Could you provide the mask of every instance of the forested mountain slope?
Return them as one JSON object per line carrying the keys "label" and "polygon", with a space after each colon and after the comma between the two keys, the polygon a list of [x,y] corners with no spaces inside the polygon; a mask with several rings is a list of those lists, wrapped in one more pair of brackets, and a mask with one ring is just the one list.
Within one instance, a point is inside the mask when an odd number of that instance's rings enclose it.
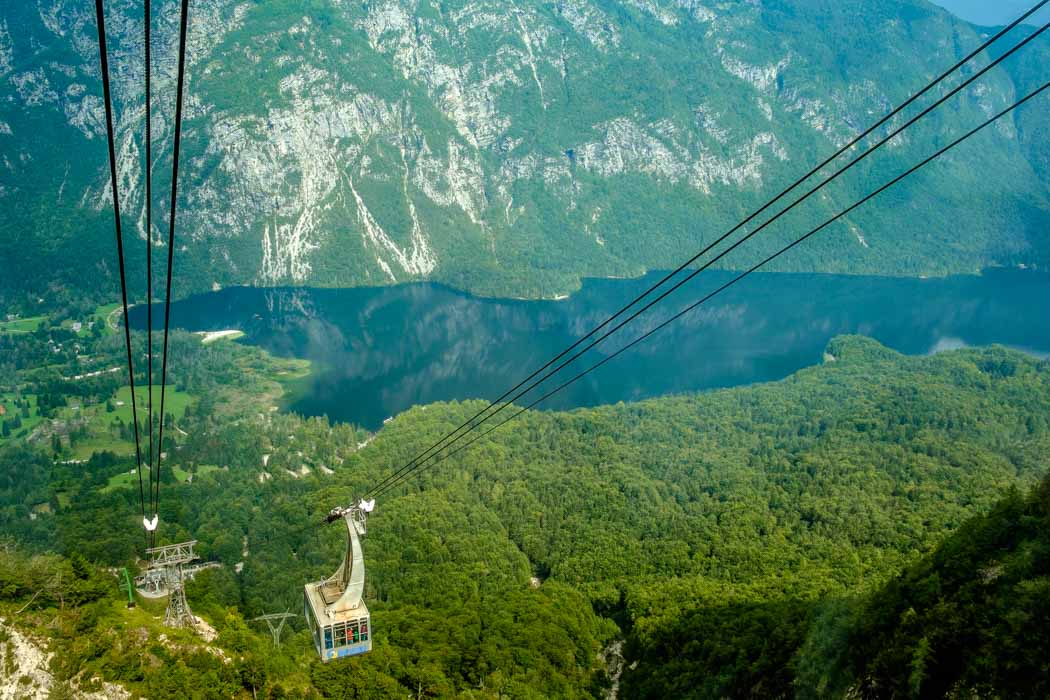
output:
{"label": "forested mountain slope", "polygon": [[970,697],[1045,698],[1050,690],[1050,476],[1029,494],[1013,491],[988,513],[973,517],[933,552],[872,593],[813,601],[763,600],[756,596],[695,608],[655,634],[652,643],[638,648],[644,654],[639,667],[625,676],[625,697],[733,697],[760,696],[908,698]]}
{"label": "forested mountain slope", "polygon": [[868,692],[932,696],[973,690],[984,696],[1023,697],[1050,697],[1050,541],[1050,477],[1026,498],[1014,491],[989,514],[972,519],[934,553],[885,586],[862,607],[850,630],[846,667]]}
{"label": "forested mountain slope", "polygon": [[[279,654],[264,651],[269,640],[246,629],[243,618],[300,606],[303,583],[332,573],[345,545],[338,532],[315,525],[330,506],[346,502],[481,407],[476,403],[430,405],[402,413],[372,438],[327,421],[253,411],[228,415],[219,395],[186,411],[167,447],[183,478],[166,471],[162,511],[166,539],[198,539],[203,555],[224,565],[194,581],[189,602],[220,630],[217,644],[234,658],[229,665],[183,636],[165,644],[147,613],[124,619],[115,591],[84,614],[48,631],[59,646],[59,678],[80,674],[128,683],[153,697],[173,697],[195,686],[195,668],[225,694],[309,692],[332,697],[501,697],[595,697],[611,682],[598,653],[621,638],[629,669],[621,679],[623,697],[819,695],[885,677],[901,687],[942,688],[972,677],[937,667],[953,624],[932,601],[955,595],[1016,595],[967,583],[968,560],[934,552],[943,539],[1018,487],[1026,488],[1046,473],[1050,441],[1050,363],[1002,348],[948,352],[929,357],[903,357],[865,338],[846,337],[829,344],[826,363],[771,384],[560,413],[531,412],[380,501],[364,541],[376,651],[352,662],[354,674],[311,661],[308,637],[298,624]],[[99,454],[83,465],[54,459],[44,447],[15,442],[0,449],[1,526],[27,548],[75,553],[108,566],[129,563],[140,545],[136,486],[120,481],[129,459]],[[1020,544],[1036,524],[1022,518],[1018,537],[994,540],[1006,548],[994,564],[973,553],[974,577],[990,566],[1005,566],[992,580],[1038,595],[1042,550]],[[177,384],[190,395],[204,396],[211,380],[264,369],[264,362],[232,364],[213,347],[172,368]],[[1004,644],[1036,623],[1011,609],[1002,618]],[[4,588],[14,610],[29,601],[31,585]],[[42,626],[58,601],[46,598],[28,609]],[[176,672],[161,674],[151,657],[128,652],[142,645]],[[1005,667],[993,683],[1007,693],[1014,673]],[[928,569],[946,563],[937,596]],[[915,681],[900,676],[915,657],[922,669]],[[139,643],[105,631],[128,624]],[[926,623],[910,622],[902,594]],[[974,545],[984,553],[993,541],[980,534]],[[879,592],[901,570],[906,578]]]}
{"label": "forested mountain slope", "polygon": [[[1044,697],[1050,688],[1047,652],[1050,648],[1050,479],[1048,475],[1027,497],[1014,490],[987,514],[973,517],[937,549],[874,592],[817,601],[763,600],[760,593],[683,613],[644,647],[632,638],[639,662],[623,676],[620,697],[1006,697]],[[20,611],[0,624],[0,649],[5,655],[6,687],[21,695],[59,693],[73,687],[79,697],[124,698],[121,684],[156,698],[257,696],[386,697],[405,692],[385,674],[346,673],[339,667],[315,667],[308,687],[294,665],[312,663],[302,634],[275,657],[236,611],[214,607],[220,582],[210,574],[190,586],[199,612],[218,618],[221,636],[211,645],[182,631],[160,630],[154,619],[160,608],[147,605],[145,613],[125,611],[112,579],[79,557],[29,556],[8,547],[0,552],[0,612]],[[501,647],[513,643],[520,658],[538,666],[532,641],[561,646],[566,632],[586,642],[595,629],[580,621],[588,616],[581,603],[552,586],[541,609],[520,607],[525,594],[514,594],[500,603],[502,625],[481,650],[488,659],[516,665]],[[529,690],[576,695],[573,690],[549,677],[530,677],[531,688],[521,688],[498,670],[462,697],[499,697],[505,689],[529,697]],[[455,694],[435,673],[395,666],[384,663],[387,674],[395,668],[416,682],[415,691],[426,696]],[[121,641],[130,623],[142,647]],[[598,679],[585,694],[602,695],[609,689]],[[441,647],[448,637],[437,634],[423,643]],[[504,615],[518,611],[531,617],[511,621]],[[37,600],[41,611],[21,614]]]}
{"label": "forested mountain slope", "polygon": [[[192,3],[176,293],[232,284],[345,286],[435,279],[482,294],[549,297],[577,287],[580,276],[626,275],[676,264],[981,42],[987,34],[922,0],[763,0],[561,0],[557,2],[386,0],[379,2],[202,0]],[[91,6],[71,0],[6,3],[0,15],[0,259],[14,261],[0,278],[0,301],[22,306],[39,297],[61,297],[63,288],[111,295],[116,283],[95,25]],[[1045,110],[1034,106],[1017,114],[783,261],[782,269],[919,275],[976,270],[988,265],[1045,264],[1049,254]],[[931,144],[1005,106],[1042,81],[1048,46],[1043,38],[1010,60],[802,213],[725,264],[740,268],[807,222],[824,216],[931,151]],[[141,266],[144,244],[141,2],[114,0],[109,6],[121,183],[129,229],[143,244],[130,246],[129,265]],[[157,245],[162,247],[171,140],[176,3],[168,1],[155,8]]]}

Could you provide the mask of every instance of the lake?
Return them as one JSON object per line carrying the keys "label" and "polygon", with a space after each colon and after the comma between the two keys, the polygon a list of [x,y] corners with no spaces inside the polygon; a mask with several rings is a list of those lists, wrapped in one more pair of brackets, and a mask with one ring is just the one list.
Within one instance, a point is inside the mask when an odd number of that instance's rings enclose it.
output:
{"label": "lake", "polygon": [[[662,272],[631,280],[587,280],[580,291],[564,301],[530,301],[478,298],[435,284],[421,283],[393,287],[340,289],[285,289],[233,288],[172,303],[172,325],[194,331],[236,328],[247,333],[243,340],[277,355],[311,359],[316,371],[293,388],[285,408],[306,415],[321,415],[375,429],[384,419],[417,404],[456,399],[494,399],[658,279]],[[821,361],[826,342],[836,335],[854,333],[870,336],[903,353],[919,354],[968,345],[1004,344],[1038,354],[1050,354],[1050,274],[1020,270],[992,270],[980,275],[925,279],[809,274],[756,273],[541,405],[561,409],[640,399],[657,395],[774,380]],[[652,310],[665,309],[652,320],[643,315],[630,335],[616,334],[563,371],[564,379],[611,353],[636,336],[730,278],[730,273],[707,270]],[[132,327],[145,329],[145,307],[131,310]]]}

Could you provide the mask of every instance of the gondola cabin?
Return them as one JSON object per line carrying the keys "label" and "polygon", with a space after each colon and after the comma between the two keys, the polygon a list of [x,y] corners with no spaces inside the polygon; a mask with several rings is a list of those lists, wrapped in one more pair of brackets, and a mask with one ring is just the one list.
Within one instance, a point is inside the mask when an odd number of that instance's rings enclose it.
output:
{"label": "gondola cabin", "polygon": [[324,598],[316,585],[306,585],[305,602],[305,615],[313,634],[314,644],[322,661],[327,662],[334,659],[362,654],[371,651],[372,645],[369,612],[363,600],[357,609],[330,612]]}
{"label": "gondola cabin", "polygon": [[329,516],[329,523],[341,519],[347,526],[348,542],[343,564],[331,578],[305,585],[304,590],[304,614],[313,636],[315,647],[323,662],[369,652],[372,648],[372,633],[370,615],[362,597],[364,588],[365,572],[360,539],[365,533],[365,517],[374,505],[374,501],[361,503],[346,509],[335,509]]}

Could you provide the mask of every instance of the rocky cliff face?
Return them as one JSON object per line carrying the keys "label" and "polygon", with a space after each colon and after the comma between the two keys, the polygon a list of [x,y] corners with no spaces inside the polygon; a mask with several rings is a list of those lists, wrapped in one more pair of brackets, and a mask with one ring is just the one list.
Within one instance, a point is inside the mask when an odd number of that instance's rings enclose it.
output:
{"label": "rocky cliff face", "polygon": [[86,690],[80,687],[82,679],[63,683],[56,680],[50,670],[50,662],[53,654],[45,650],[40,642],[23,634],[0,618],[0,700],[43,700],[54,697],[68,697],[80,700],[129,700],[132,695],[119,685],[93,679],[90,684],[101,688],[97,690]]}
{"label": "rocky cliff face", "polygon": [[[819,3],[796,0],[560,0],[550,3],[497,0],[274,1],[196,0],[192,4],[177,263],[179,293],[235,283],[267,285],[356,285],[435,279],[483,293],[548,297],[572,289],[581,275],[623,275],[677,263],[981,41],[978,31],[919,0]],[[0,24],[0,203],[6,215],[3,254],[53,260],[46,273],[113,282],[111,218],[93,9],[74,0],[39,0],[3,9]],[[907,187],[890,208],[867,210],[786,264],[791,269],[923,274],[1044,260],[1048,185],[1032,166],[1046,157],[1020,115]],[[139,265],[145,245],[141,2],[115,0],[107,4],[117,107],[120,184],[128,226],[142,242],[131,249],[130,264]],[[814,209],[729,264],[738,266],[928,152],[936,139],[1010,103],[1031,81],[1010,68],[995,71],[922,128],[894,142],[883,158],[814,203]],[[149,234],[164,253],[171,146],[177,7],[155,2],[155,227]],[[7,280],[8,289],[47,287],[27,271]],[[992,184],[973,177],[989,166],[1009,177]],[[963,206],[967,226],[950,227]]]}

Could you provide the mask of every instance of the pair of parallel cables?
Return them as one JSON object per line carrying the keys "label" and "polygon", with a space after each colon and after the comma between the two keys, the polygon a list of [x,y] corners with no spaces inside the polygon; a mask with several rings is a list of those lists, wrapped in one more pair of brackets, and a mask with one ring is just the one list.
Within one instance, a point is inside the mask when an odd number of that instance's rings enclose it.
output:
{"label": "pair of parallel cables", "polygon": [[789,244],[606,357],[453,450],[449,450],[455,444],[483,426],[491,419],[607,338],[659,303],[670,294],[821,190],[1042,34],[1050,25],[1048,22],[976,72],[941,98],[867,149],[750,232],[566,359],[558,362],[899,114],[925,94],[954,74],[1046,5],[1049,0],[1041,1],[694,256],[669,273],[555,357],[367,491],[364,498],[379,498],[424,471],[469,447],[479,440],[656,333],[657,332],[876,197],[1042,93],[1050,86],[1047,82]]}
{"label": "pair of parallel cables", "polygon": [[[384,495],[421,472],[451,457],[644,340],[874,198],[1045,91],[1050,83],[1044,84],[898,176],[639,337],[453,450],[449,448],[487,423],[492,418],[654,306],[702,272],[811,197],[1043,33],[1050,25],[1043,25],[911,119],[879,141],[750,232],[634,312],[567,359],[565,357],[714,249],[888,122],[1050,2],[1043,0],[1002,30],[717,239],[477,413],[367,491],[366,498]],[[130,330],[127,320],[127,294],[105,32],[103,0],[96,0],[117,244],[133,415],[135,419],[136,454],[143,521],[151,541],[155,536],[159,498],[159,473],[160,451],[156,451],[156,470],[154,464],[152,401],[152,310],[148,303],[149,351],[149,486],[151,519],[147,517],[141,473],[141,451],[138,427]],[[182,0],[168,253],[161,388],[161,418],[157,440],[162,447],[163,438],[172,263],[175,230],[188,0]],[[147,254],[148,298],[152,292],[151,184],[149,0],[146,0],[146,110]]]}
{"label": "pair of parallel cables", "polygon": [[[154,546],[159,518],[160,484],[160,463],[163,449],[172,273],[175,235],[183,104],[183,93],[188,22],[188,0],[181,0],[171,193],[167,250],[167,270],[161,369],[158,438],[154,444],[153,380],[154,374],[153,352],[152,272],[152,160],[151,23],[150,0],[144,0],[145,120],[145,162],[144,169],[146,201],[147,285],[147,381],[149,394],[147,412],[149,437],[147,463],[148,483],[144,489],[142,474],[142,460],[132,343],[128,313],[128,298],[115,143],[114,124],[106,34],[104,0],[95,1],[105,111],[111,185],[124,324],[124,331],[134,429],[136,468],[139,486],[140,507],[147,545]],[[146,500],[147,491],[149,498],[148,511]]]}

